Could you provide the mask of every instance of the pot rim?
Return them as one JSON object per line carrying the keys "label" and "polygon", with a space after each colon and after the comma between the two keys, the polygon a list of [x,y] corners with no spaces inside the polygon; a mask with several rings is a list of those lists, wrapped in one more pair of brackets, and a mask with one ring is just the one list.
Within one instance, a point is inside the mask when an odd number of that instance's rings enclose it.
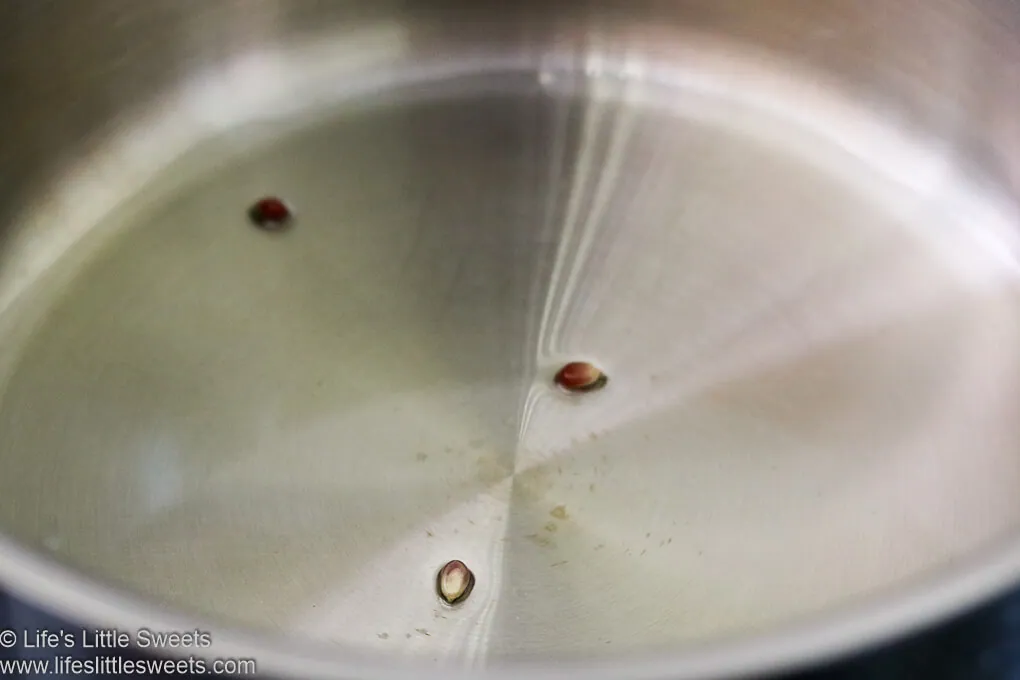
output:
{"label": "pot rim", "polygon": [[187,648],[161,650],[171,657],[255,659],[259,675],[300,678],[305,680],[334,679],[436,680],[454,678],[512,680],[527,672],[531,680],[561,680],[583,675],[590,680],[607,680],[625,676],[635,680],[712,680],[794,670],[819,663],[903,636],[978,604],[1020,580],[1020,535],[1013,535],[957,564],[885,593],[873,594],[859,603],[765,632],[674,651],[571,662],[512,663],[474,670],[441,666],[426,671],[412,661],[389,663],[319,643],[276,637],[232,626],[218,626],[206,618],[190,615],[141,595],[136,595],[58,563],[39,551],[28,548],[8,536],[0,534],[0,582],[33,605],[76,622],[90,620],[99,628],[111,628],[131,634],[143,628],[161,632],[202,630],[212,632],[212,645],[204,649]]}

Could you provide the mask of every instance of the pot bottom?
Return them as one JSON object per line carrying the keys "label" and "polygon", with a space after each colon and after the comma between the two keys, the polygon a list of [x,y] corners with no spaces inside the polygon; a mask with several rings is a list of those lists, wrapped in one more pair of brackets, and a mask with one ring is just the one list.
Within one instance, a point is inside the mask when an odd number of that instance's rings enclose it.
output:
{"label": "pot bottom", "polygon": [[[813,100],[795,79],[713,90],[684,85],[684,79],[507,68],[479,74],[430,74],[360,91],[348,101],[245,121],[195,147],[129,193],[36,277],[23,278],[2,321],[8,353],[0,417],[0,522],[20,541],[139,595],[224,622],[392,656],[471,664],[539,658],[598,658],[724,639],[835,610],[946,567],[1017,527],[1020,321],[1016,264],[997,202],[933,160],[930,148],[838,100]],[[451,608],[437,596],[437,572],[457,559],[475,576],[468,595]],[[560,368],[589,361],[609,378],[599,390],[569,393],[555,383]],[[271,225],[252,223],[251,207],[265,198],[279,198],[291,213]]]}

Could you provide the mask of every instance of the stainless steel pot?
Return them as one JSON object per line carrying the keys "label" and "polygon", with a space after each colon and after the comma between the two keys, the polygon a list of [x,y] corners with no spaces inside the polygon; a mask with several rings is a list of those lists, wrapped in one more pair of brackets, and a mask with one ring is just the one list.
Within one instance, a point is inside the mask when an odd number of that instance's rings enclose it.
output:
{"label": "stainless steel pot", "polygon": [[1007,587],[1020,576],[1020,266],[1020,4],[1006,0],[340,1],[93,0],[0,2],[1,131],[0,371],[0,579],[39,604],[94,626],[209,631],[213,646],[163,652],[257,659],[262,673],[301,678],[718,678],[791,668],[911,631]]}

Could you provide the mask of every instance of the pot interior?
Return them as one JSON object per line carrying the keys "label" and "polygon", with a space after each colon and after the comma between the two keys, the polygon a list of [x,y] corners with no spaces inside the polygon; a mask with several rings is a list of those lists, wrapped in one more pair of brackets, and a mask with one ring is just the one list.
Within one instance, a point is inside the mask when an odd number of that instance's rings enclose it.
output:
{"label": "pot interior", "polygon": [[[419,59],[350,75],[308,44],[219,74],[237,104],[214,87],[192,89],[109,143],[109,164],[60,188],[79,202],[45,203],[24,224],[66,220],[45,237],[27,229],[5,266],[25,265],[4,281],[4,378],[0,415],[0,524],[18,540],[81,570],[162,603],[225,623],[425,661],[489,662],[554,657],[607,657],[719,640],[834,611],[944,569],[1018,528],[1020,488],[1020,327],[1014,214],[1006,191],[940,158],[926,139],[797,70],[708,41],[670,58],[540,59]],[[437,598],[436,573],[454,559],[474,573],[474,590],[454,608]],[[591,362],[609,379],[601,389],[573,395],[556,385],[556,371],[571,361]],[[249,208],[265,196],[285,200],[293,217],[277,231],[253,225]],[[174,158],[147,176],[126,160],[132,152],[172,149]],[[201,121],[185,145],[182,120]]]}

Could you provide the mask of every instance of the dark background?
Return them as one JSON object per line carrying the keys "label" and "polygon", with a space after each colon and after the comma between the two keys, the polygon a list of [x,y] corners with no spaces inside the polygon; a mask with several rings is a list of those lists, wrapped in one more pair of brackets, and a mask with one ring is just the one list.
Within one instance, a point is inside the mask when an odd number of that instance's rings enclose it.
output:
{"label": "dark background", "polygon": [[[954,620],[912,637],[814,671],[785,676],[784,680],[1020,680],[1020,588]],[[73,624],[55,619],[0,591],[0,628],[32,631],[46,629],[74,628]],[[43,650],[0,649],[0,659],[45,658]],[[71,680],[79,676],[48,674],[46,678],[57,680]],[[112,676],[99,675],[90,677],[113,680]],[[186,676],[172,676],[186,680]],[[59,650],[62,655],[69,650]],[[140,657],[131,653],[130,658]]]}

